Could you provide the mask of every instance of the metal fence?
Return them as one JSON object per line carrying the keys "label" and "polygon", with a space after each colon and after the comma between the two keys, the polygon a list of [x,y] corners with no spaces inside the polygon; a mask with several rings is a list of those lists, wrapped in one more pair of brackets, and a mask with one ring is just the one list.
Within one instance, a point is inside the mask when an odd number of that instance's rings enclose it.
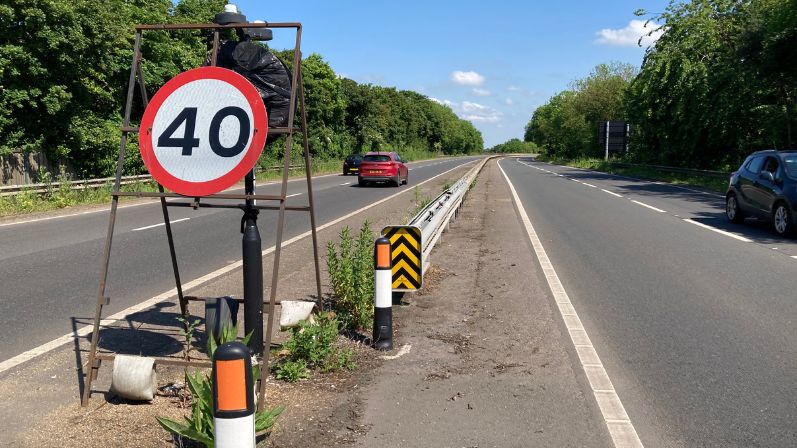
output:
{"label": "metal fence", "polygon": [[[15,195],[24,192],[28,192],[38,194],[43,194],[60,188],[66,184],[72,189],[80,189],[99,188],[113,183],[115,177],[104,178],[62,182],[34,183],[15,185],[0,186],[0,197]],[[122,176],[122,185],[151,181],[151,175],[134,175],[132,176]],[[263,171],[274,171],[283,169],[283,166],[273,166],[259,169]],[[301,169],[304,165],[291,165],[288,169]]]}
{"label": "metal fence", "polygon": [[430,254],[433,248],[450,221],[458,211],[472,183],[488,160],[497,156],[493,156],[483,159],[472,168],[461,178],[449,188],[432,201],[414,217],[407,224],[420,228],[422,235],[422,269],[425,274],[430,262]]}

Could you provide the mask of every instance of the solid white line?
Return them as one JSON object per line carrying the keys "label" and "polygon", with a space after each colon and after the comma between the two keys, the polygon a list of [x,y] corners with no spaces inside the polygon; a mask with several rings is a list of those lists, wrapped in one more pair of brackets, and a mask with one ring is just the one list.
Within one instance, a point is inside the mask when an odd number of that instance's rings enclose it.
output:
{"label": "solid white line", "polygon": [[603,191],[607,193],[617,197],[621,197],[622,198],[623,196],[614,192],[604,189],[600,189]]}
{"label": "solid white line", "polygon": [[[162,226],[165,226],[165,223],[158,223],[160,224],[156,224],[148,226],[132,229],[133,232],[138,231],[150,229]],[[171,221],[170,220],[170,224],[173,224],[179,222],[190,220],[192,218],[181,218],[183,219],[179,219]]]}
{"label": "solid white line", "polygon": [[[93,331],[93,325],[88,325],[79,329],[74,333],[69,333],[35,348],[22,353],[0,363],[0,374],[20,364],[37,357],[68,343],[73,342],[75,337],[84,337]],[[131,315],[153,306],[158,303],[171,298],[177,295],[176,287],[145,301],[130,307],[100,321],[100,326],[107,326],[118,320],[124,319]],[[230,272],[242,266],[243,262],[240,260],[184,284],[183,289],[184,293],[207,282]],[[414,190],[404,189],[400,191],[336,219],[317,227],[317,232],[321,231],[385,202]],[[475,159],[461,164],[414,185],[420,186],[463,166],[479,160]],[[283,242],[280,247],[284,248],[311,235],[313,231],[307,231]],[[263,257],[275,251],[275,245],[262,251]]]}
{"label": "solid white line", "polygon": [[658,212],[661,213],[666,213],[666,211],[647,204],[635,200],[631,200],[631,202],[635,203],[642,206]]}
{"label": "solid white line", "polygon": [[289,198],[301,195],[303,193],[294,193],[296,194],[287,195],[286,198]]}
{"label": "solid white line", "polygon": [[702,223],[692,220],[688,218],[685,218],[684,221],[715,232],[725,235],[743,242],[749,242],[747,243],[754,242],[747,238],[730,232],[724,231]]}
{"label": "solid white line", "polygon": [[[582,368],[586,375],[615,447],[639,447],[643,446],[634,427],[629,418],[597,353],[592,345],[560,280],[526,212],[514,187],[508,176],[499,163],[499,168],[504,176],[512,194],[514,202],[549,286],[556,299],[561,316],[568,330],[573,344],[577,351]],[[562,315],[563,307],[574,314]]]}
{"label": "solid white line", "polygon": [[583,183],[582,181],[583,185],[594,188],[597,188],[597,186],[584,182]]}

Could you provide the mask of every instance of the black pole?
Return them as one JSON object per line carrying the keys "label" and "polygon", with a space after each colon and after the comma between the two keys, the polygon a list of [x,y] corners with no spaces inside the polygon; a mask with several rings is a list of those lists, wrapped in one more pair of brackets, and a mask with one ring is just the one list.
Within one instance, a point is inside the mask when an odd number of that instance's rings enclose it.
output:
{"label": "black pole", "polygon": [[[244,211],[242,230],[244,301],[244,320],[245,334],[251,334],[249,346],[253,353],[261,353],[263,349],[263,279],[261,239],[257,225],[258,210],[254,208],[254,200],[247,199]],[[254,169],[245,176],[245,194],[255,194]]]}

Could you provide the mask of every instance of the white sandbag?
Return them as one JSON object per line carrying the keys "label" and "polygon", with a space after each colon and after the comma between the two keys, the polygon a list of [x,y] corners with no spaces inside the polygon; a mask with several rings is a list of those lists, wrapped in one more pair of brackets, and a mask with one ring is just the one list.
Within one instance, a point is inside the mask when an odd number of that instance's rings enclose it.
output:
{"label": "white sandbag", "polygon": [[154,397],[157,385],[157,377],[154,365],[155,360],[152,358],[128,355],[116,355],[114,361],[111,388],[111,392],[119,396],[130,400],[145,401],[151,401]]}
{"label": "white sandbag", "polygon": [[315,303],[311,301],[286,301],[284,299],[281,303],[280,326],[282,328],[288,328],[296,326],[300,321],[310,319]]}

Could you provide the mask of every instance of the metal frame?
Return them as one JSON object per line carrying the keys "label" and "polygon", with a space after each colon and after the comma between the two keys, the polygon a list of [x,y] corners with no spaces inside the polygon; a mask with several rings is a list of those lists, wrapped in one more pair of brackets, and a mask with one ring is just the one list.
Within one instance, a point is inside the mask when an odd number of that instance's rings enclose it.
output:
{"label": "metal frame", "polygon": [[[262,409],[265,402],[265,385],[269,370],[268,363],[272,336],[283,234],[286,211],[309,211],[311,222],[318,306],[322,300],[318,245],[312,188],[311,163],[308,145],[306,110],[301,70],[301,53],[300,48],[302,27],[301,23],[236,23],[227,25],[211,24],[178,24],[136,25],[135,30],[134,50],[129,79],[120,146],[116,170],[108,228],[102,259],[89,357],[83,372],[84,379],[80,405],[86,406],[90,398],[92,382],[97,376],[102,360],[113,360],[115,355],[96,353],[103,307],[111,301],[105,295],[117,208],[120,197],[160,198],[180,309],[183,316],[187,314],[188,300],[196,298],[184,296],[167,207],[218,208],[241,208],[243,205],[202,203],[201,198],[232,200],[249,200],[278,201],[280,205],[255,205],[256,209],[279,210],[270,297],[267,310],[268,318],[263,351],[260,355],[260,383],[258,387],[258,409]],[[166,202],[166,198],[186,196],[165,192],[160,184],[158,193],[135,193],[119,191],[121,185],[124,157],[129,134],[138,132],[138,128],[131,127],[131,112],[136,82],[139,86],[142,104],[146,107],[148,100],[141,64],[141,43],[144,31],[163,30],[192,30],[213,29],[211,64],[215,66],[219,45],[219,33],[222,29],[249,28],[284,28],[296,30],[288,127],[268,129],[269,135],[286,135],[283,172],[280,195],[234,194],[220,194],[191,198],[192,202]],[[309,202],[308,206],[287,206],[286,201],[292,144],[295,131],[301,133]],[[207,367],[211,364],[204,360],[156,359],[156,364]],[[297,101],[301,110],[299,130],[294,128]]]}

